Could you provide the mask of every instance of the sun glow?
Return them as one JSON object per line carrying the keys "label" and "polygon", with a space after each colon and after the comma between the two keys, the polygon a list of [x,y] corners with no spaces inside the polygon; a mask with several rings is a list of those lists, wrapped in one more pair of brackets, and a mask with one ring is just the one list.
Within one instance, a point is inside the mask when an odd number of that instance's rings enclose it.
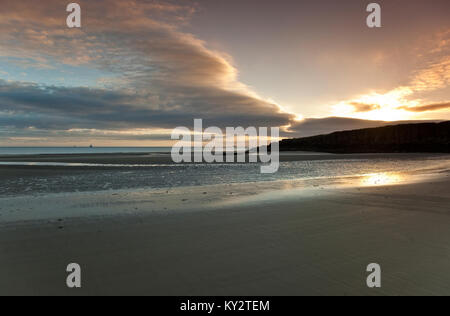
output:
{"label": "sun glow", "polygon": [[405,180],[403,175],[392,173],[373,173],[375,174],[370,174],[365,176],[361,181],[361,185],[364,186],[376,186],[391,185],[398,184]]}
{"label": "sun glow", "polygon": [[408,100],[407,97],[412,94],[412,90],[406,87],[402,87],[391,91],[385,94],[375,93],[364,95],[350,101],[344,101],[332,106],[333,115],[363,119],[375,120],[392,121],[412,119],[418,116],[414,113],[409,112],[402,108],[403,106],[418,106],[420,102]]}

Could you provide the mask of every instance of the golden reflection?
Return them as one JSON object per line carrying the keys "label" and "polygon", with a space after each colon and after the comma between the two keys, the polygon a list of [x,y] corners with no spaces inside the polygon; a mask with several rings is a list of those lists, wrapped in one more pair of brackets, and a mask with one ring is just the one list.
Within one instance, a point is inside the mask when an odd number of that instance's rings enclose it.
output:
{"label": "golden reflection", "polygon": [[361,185],[364,186],[374,186],[391,185],[400,183],[404,181],[406,176],[394,173],[373,173],[375,174],[370,174],[363,177],[361,181]]}

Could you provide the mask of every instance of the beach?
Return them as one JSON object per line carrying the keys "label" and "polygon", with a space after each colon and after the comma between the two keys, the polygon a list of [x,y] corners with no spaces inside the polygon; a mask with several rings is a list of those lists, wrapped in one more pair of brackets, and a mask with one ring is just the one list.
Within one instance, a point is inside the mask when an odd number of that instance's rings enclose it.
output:
{"label": "beach", "polygon": [[[450,199],[448,192],[450,177],[447,157],[439,160],[439,168],[425,168],[408,172],[390,172],[329,178],[284,179],[244,183],[217,183],[212,185],[176,186],[169,188],[104,190],[54,193],[5,194],[0,199],[0,295],[172,295],[187,296],[224,295],[231,296],[276,295],[450,295]],[[371,289],[366,286],[366,267],[371,263],[378,263],[382,269],[382,288]],[[68,263],[78,263],[82,269],[82,289],[69,289],[66,285]],[[6,169],[19,167],[2,166]]]}
{"label": "beach", "polygon": [[[296,296],[351,296],[450,295],[450,0],[320,1],[118,0],[64,1],[1,0],[0,25],[0,296],[150,296],[150,308],[186,312],[260,311],[282,313],[279,309],[301,311]],[[278,303],[274,296],[294,296],[287,305]],[[159,296],[171,296],[168,303]]]}

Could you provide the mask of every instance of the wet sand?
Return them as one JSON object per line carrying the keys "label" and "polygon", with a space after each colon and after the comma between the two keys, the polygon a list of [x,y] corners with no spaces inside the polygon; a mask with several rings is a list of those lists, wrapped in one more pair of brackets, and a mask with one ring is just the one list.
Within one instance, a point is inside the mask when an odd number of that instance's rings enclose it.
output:
{"label": "wet sand", "polygon": [[[321,182],[304,182],[295,184],[291,181],[253,185],[230,185],[150,192],[143,191],[83,193],[2,199],[0,226],[0,294],[61,295],[94,294],[194,295],[450,295],[450,219],[449,174],[443,170],[439,175],[411,184],[402,183],[361,186],[365,179],[352,179],[346,184],[325,185]],[[74,261],[82,266],[82,289],[70,290],[65,287],[66,265]],[[374,261],[382,266],[382,289],[366,288],[366,266]],[[39,219],[35,214],[47,214]]]}
{"label": "wet sand", "polygon": [[[126,153],[120,154],[115,153],[111,154],[65,154],[25,155],[14,155],[0,156],[0,162],[9,162],[13,163],[30,162],[67,163],[102,164],[108,165],[126,164],[130,165],[163,164],[173,164],[171,155],[167,153]],[[402,158],[415,158],[419,159],[433,157],[441,157],[448,156],[448,154],[397,153],[387,154],[334,154],[322,153],[300,152],[280,152],[280,162],[297,161],[332,160],[361,159]],[[0,166],[0,168],[5,169],[10,166]]]}

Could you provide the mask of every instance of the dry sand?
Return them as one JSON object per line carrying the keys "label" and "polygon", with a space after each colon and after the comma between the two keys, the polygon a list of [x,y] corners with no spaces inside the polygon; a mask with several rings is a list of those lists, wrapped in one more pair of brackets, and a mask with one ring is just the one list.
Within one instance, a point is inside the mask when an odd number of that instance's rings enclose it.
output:
{"label": "dry sand", "polygon": [[[361,186],[365,179],[352,179],[326,186],[313,181],[215,186],[211,187],[181,188],[171,191],[125,191],[50,195],[43,197],[22,197],[1,199],[0,222],[0,294],[53,295],[116,295],[120,294],[167,295],[444,295],[450,295],[450,205],[448,172],[419,183],[409,184]],[[82,289],[69,290],[65,285],[67,265],[74,261],[82,266]],[[366,266],[374,261],[382,266],[382,289],[366,288]]]}

